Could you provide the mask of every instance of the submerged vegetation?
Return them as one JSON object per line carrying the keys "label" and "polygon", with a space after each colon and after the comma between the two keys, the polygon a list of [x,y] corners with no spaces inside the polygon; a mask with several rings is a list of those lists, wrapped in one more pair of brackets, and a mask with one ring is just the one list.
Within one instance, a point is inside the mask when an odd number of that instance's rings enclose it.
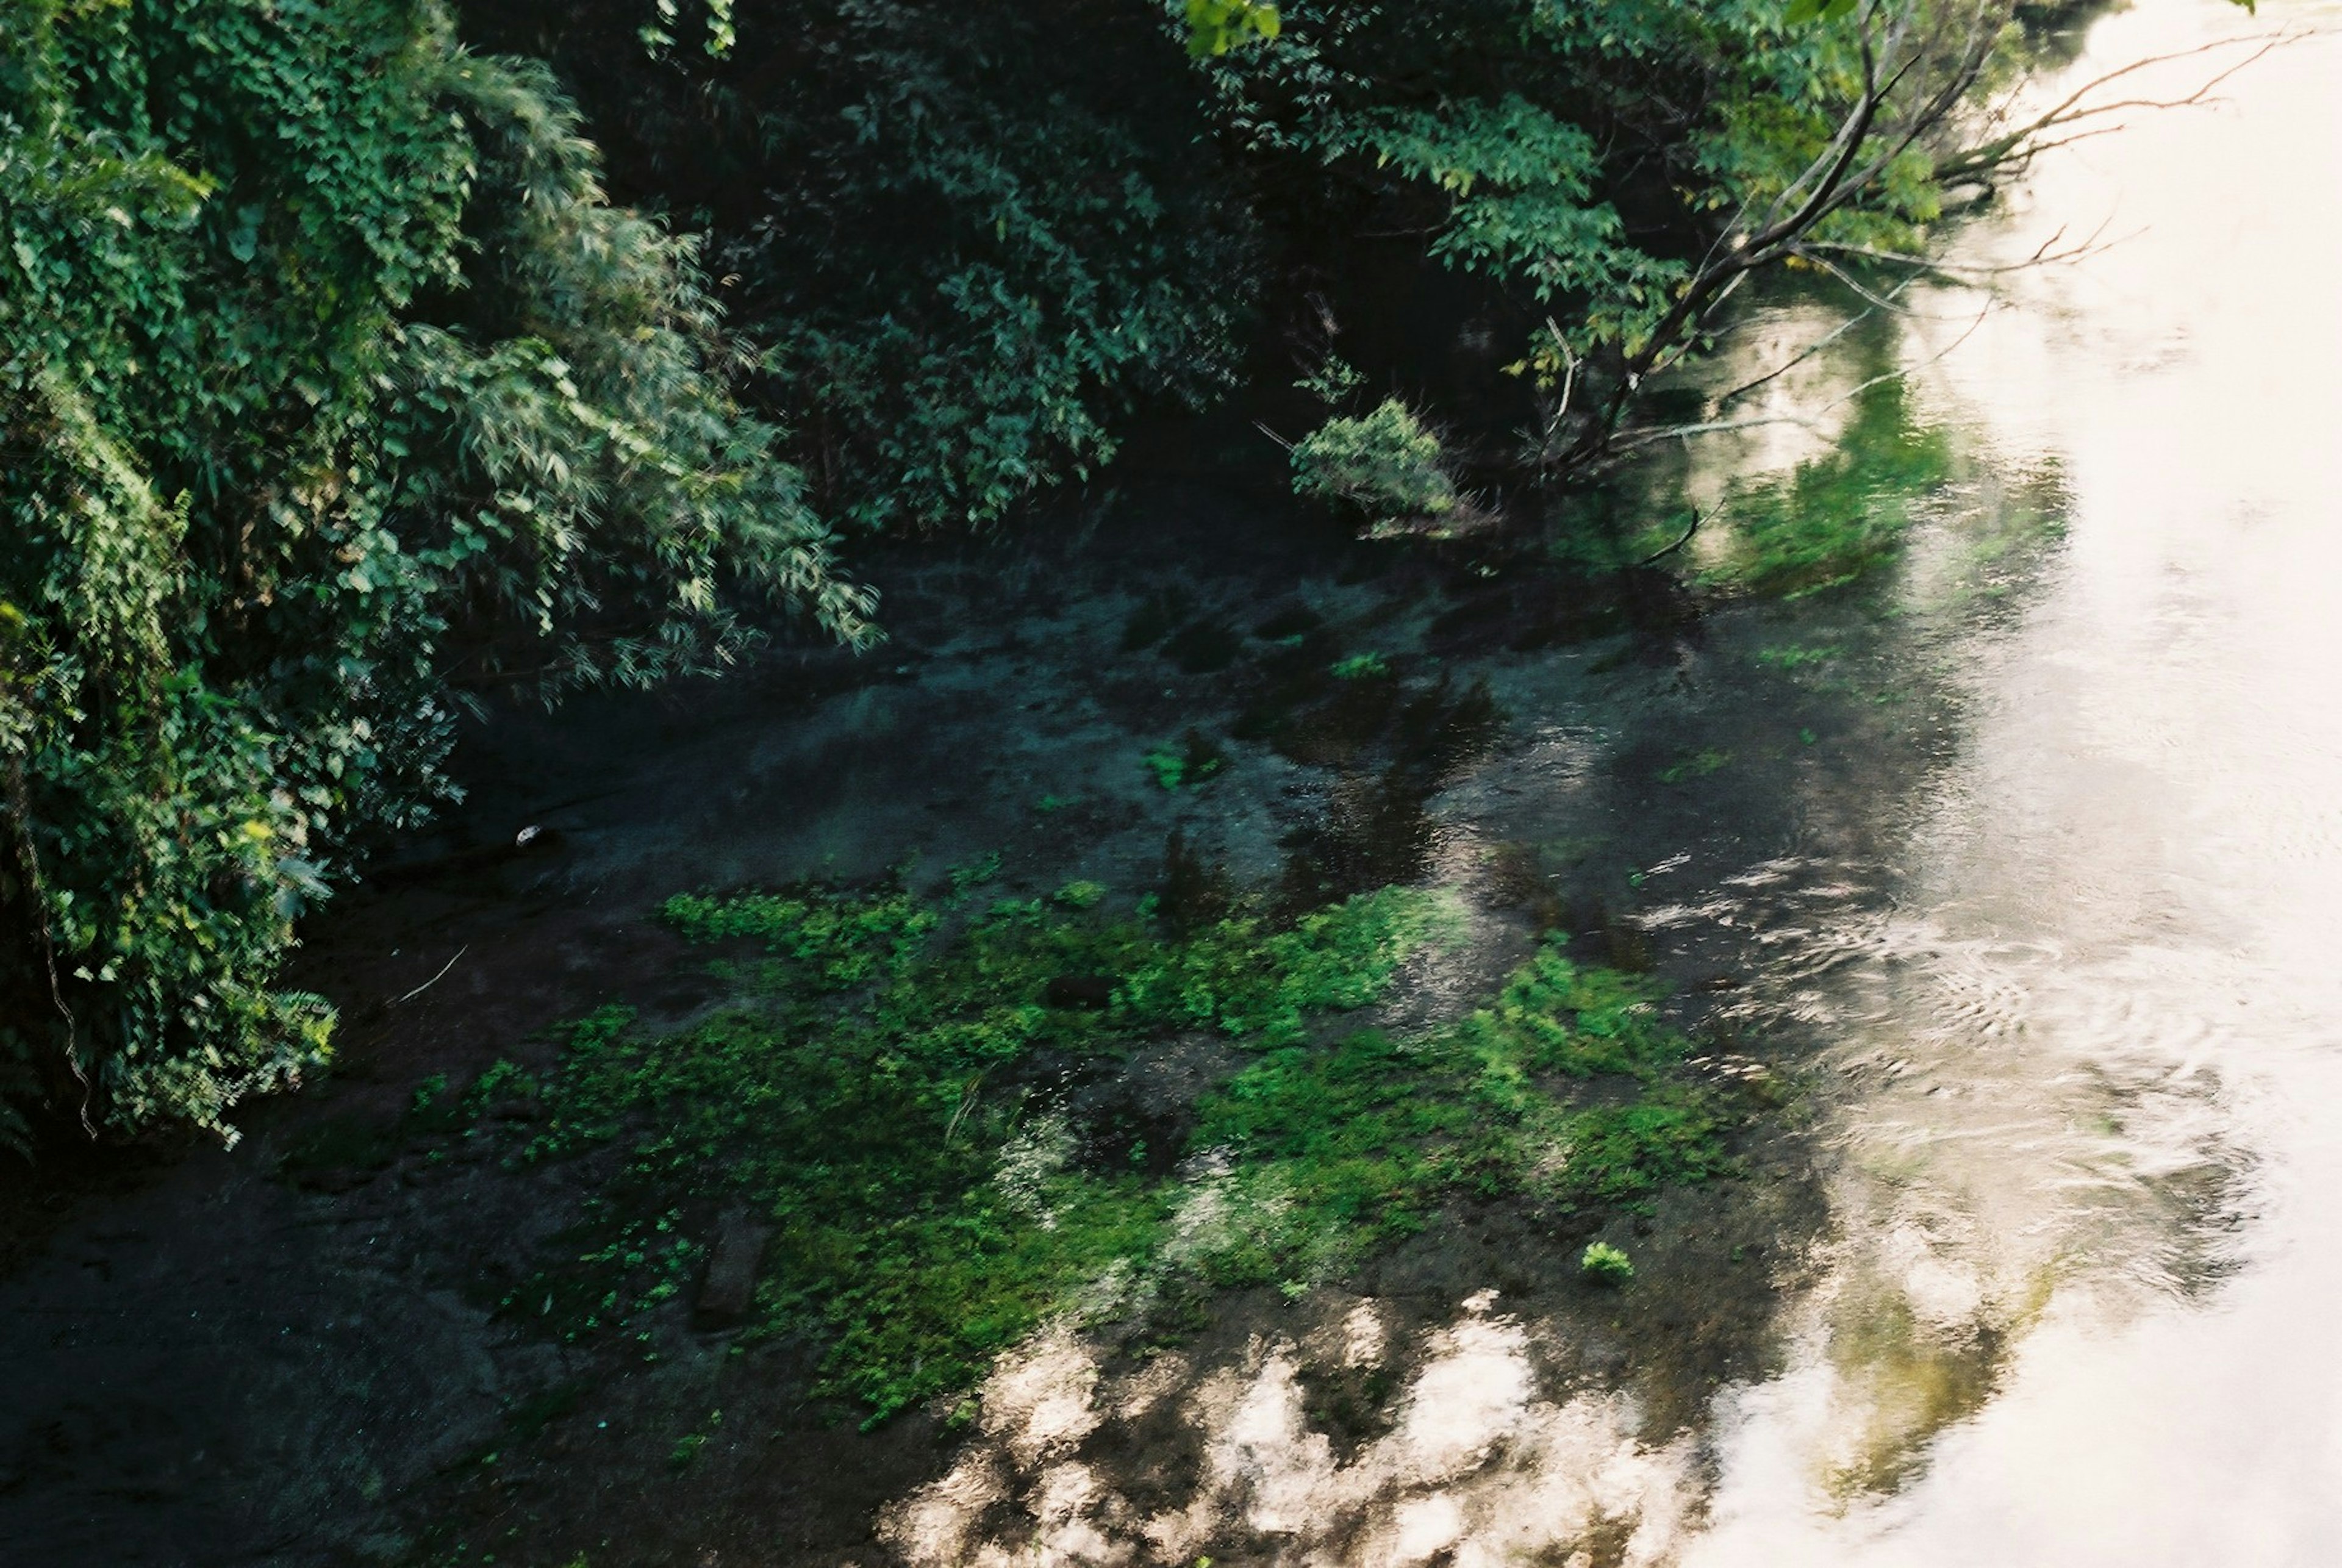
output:
{"label": "submerged vegetation", "polygon": [[1699,570],[1702,582],[1731,590],[1793,596],[1819,592],[1851,581],[1892,554],[1925,501],[1952,476],[1950,440],[1943,430],[1913,419],[1902,382],[1889,378],[1864,391],[1855,401],[1853,416],[1831,450],[1780,476],[1736,484],[1724,510],[1725,543]]}
{"label": "submerged vegetation", "polygon": [[[1399,1033],[1359,1023],[1410,960],[1456,939],[1458,914],[1439,894],[1389,886],[1283,923],[1242,912],[1178,933],[1139,906],[1113,909],[1094,886],[1050,900],[983,900],[979,884],[929,900],[899,886],[674,898],[665,918],[693,941],[720,945],[733,999],[699,1022],[666,1034],[644,1031],[616,1008],[573,1025],[560,1060],[540,1077],[494,1067],[460,1104],[478,1116],[518,1095],[529,1104],[507,1163],[584,1162],[593,1196],[554,1261],[505,1300],[509,1316],[570,1340],[631,1333],[653,1347],[655,1314],[686,1282],[723,1214],[744,1212],[773,1233],[752,1316],[757,1333],[809,1336],[824,1347],[820,1388],[876,1419],[975,1382],[996,1353],[1052,1320],[1085,1323],[1138,1344],[1181,1333],[1208,1289],[1333,1281],[1460,1200],[1504,1198],[1556,1221],[1722,1172],[1729,1106],[1683,1072],[1688,1044],[1659,1019],[1652,984],[1540,951],[1486,1004],[1448,1024]],[[1203,1089],[1180,1091],[1172,1061],[1201,1065]]]}

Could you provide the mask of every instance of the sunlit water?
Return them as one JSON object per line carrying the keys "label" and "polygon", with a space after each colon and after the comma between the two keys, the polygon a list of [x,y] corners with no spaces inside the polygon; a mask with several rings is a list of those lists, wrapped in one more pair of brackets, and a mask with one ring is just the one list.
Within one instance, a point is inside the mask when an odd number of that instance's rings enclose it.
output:
{"label": "sunlit water", "polygon": [[[2066,541],[2011,627],[1962,649],[1967,721],[1957,762],[1935,781],[1902,857],[1903,896],[1887,918],[1837,935],[1859,952],[1828,992],[1840,1077],[1833,1258],[1820,1286],[1793,1311],[1791,1370],[1720,1402],[1705,1526],[1682,1557],[1693,1564],[2312,1564],[2342,1562],[2342,39],[2323,31],[2261,60],[2227,85],[2219,108],[2130,115],[2125,130],[2043,160],[2012,215],[1970,233],[1959,249],[1975,261],[2026,255],[2060,225],[2119,242],[2078,265],[2011,280],[2017,302],[1921,374],[1947,415],[1973,424],[2007,468],[2055,464],[2066,490]],[[2257,20],[2216,5],[2168,0],[2099,23],[2078,74],[2244,32],[2332,26],[2333,11],[2265,5]],[[1927,299],[1910,353],[1925,358],[1966,330],[1958,295]],[[2201,60],[2157,75],[2157,88],[2184,87]]]}
{"label": "sunlit water", "polygon": [[[2222,104],[2137,114],[2117,134],[2047,156],[1996,215],[1969,224],[1954,254],[1977,267],[2032,255],[2060,231],[2102,246],[2073,265],[2007,275],[1984,294],[1947,285],[1913,292],[1912,315],[1867,340],[1908,369],[1920,418],[1957,433],[1965,475],[1911,536],[1888,623],[1903,639],[1887,657],[1957,715],[1917,779],[1793,808],[1780,854],[1745,861],[1681,908],[1652,904],[1649,927],[1736,926],[1765,957],[1739,1012],[1817,1042],[1821,1157],[1832,1218],[1777,1323],[1777,1372],[1726,1389],[1702,1422],[1655,1432],[1628,1389],[1543,1381],[1566,1330],[1512,1313],[1492,1289],[1414,1346],[1386,1433],[1346,1454],[1310,1425],[1296,1367],[1374,1366],[1394,1354],[1385,1314],[1373,1300],[1305,1341],[1258,1338],[1236,1365],[1190,1366],[1181,1354],[1109,1376],[1077,1339],[1054,1336],[1003,1363],[948,1473],[886,1512],[881,1537],[916,1563],[1191,1563],[1243,1538],[1279,1563],[2187,1565],[2342,1563],[2342,11],[2152,0],[2093,27],[2073,80],[2145,57],[2287,28],[2304,35],[2228,82]],[[1874,372],[1849,354],[1818,356],[1746,403],[1737,417],[1778,415],[1686,459],[1695,502],[1827,448],[1849,381]],[[1450,825],[1470,836],[1536,838],[1541,802],[1581,792],[1607,735],[1636,724],[1561,723],[1451,805]],[[1085,1443],[1176,1406],[1198,1460],[1182,1489],[1156,1493],[1086,1459]],[[1722,368],[1756,373],[1837,319],[1808,303],[1762,315]],[[2053,547],[2007,554],[2003,594],[1979,613],[1977,584],[2013,536],[1993,496],[2048,497]],[[2133,96],[2183,95],[2242,51],[2196,56],[2135,81]],[[1793,825],[1800,810],[1877,819],[1836,839]],[[1791,610],[1756,638],[1831,634]]]}

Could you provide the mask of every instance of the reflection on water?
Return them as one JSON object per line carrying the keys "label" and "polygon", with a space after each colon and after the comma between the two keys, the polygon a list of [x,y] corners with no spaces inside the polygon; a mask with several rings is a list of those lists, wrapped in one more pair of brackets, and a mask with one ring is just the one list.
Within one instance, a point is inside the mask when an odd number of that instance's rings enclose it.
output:
{"label": "reflection on water", "polygon": [[[1765,375],[1844,320],[1805,299],[1761,316],[1711,371],[1710,423],[1737,422],[1658,464],[1658,484],[1709,513],[1693,554],[1709,581],[1812,589],[1882,561],[1864,589],[1720,618],[1594,702],[1566,658],[1497,677],[1527,737],[1442,799],[1437,874],[1586,882],[1634,909],[1616,930],[1721,964],[1713,1027],[1808,1046],[1788,1071],[1827,1202],[1810,1249],[1724,1265],[1716,1216],[1667,1221],[1706,1289],[1685,1312],[1770,1313],[1771,1361],[1725,1383],[1689,1364],[1703,1325],[1666,1321],[1629,1365],[1626,1320],[1527,1312],[1498,1288],[1426,1303],[1320,1296],[1243,1343],[1106,1368],[1076,1339],[1045,1339],[998,1368],[951,1469],[886,1513],[881,1537],[910,1562],[1695,1564],[1706,1568],[1865,1564],[2324,1564],[2342,1556],[2342,722],[2341,297],[2342,30],[2314,33],[2237,78],[2224,110],[2154,115],[2044,162],[2009,211],[1969,226],[1958,248],[1979,266],[2033,254],[2059,227],[2127,236],[2077,266],[2007,276],[2005,305],[1938,283],[1742,396],[1715,394]],[[2266,4],[2256,19],[2214,0],[2151,0],[2096,25],[2076,73],[2334,14]],[[1797,1183],[1756,1171],[1746,1213],[1789,1214]],[[1606,854],[1637,867],[1621,887],[1584,868]]]}
{"label": "reflection on water", "polygon": [[[1595,1561],[1635,1568],[1672,1559],[1686,1530],[1694,1453],[1689,1438],[1654,1447],[1638,1441],[1633,1401],[1614,1393],[1583,1393],[1556,1401],[1539,1393],[1528,1327],[1495,1309],[1495,1290],[1467,1298],[1456,1321],[1426,1335],[1422,1361],[1398,1399],[1392,1430],[1346,1455],[1312,1423],[1294,1341],[1257,1337],[1239,1363],[1217,1368],[1180,1395],[1174,1417],[1202,1451],[1195,1483],[1150,1511],[1127,1490],[1113,1491],[1073,1451],[1107,1418],[1134,1424],[1186,1379],[1176,1356],[1102,1387],[1096,1364],[1075,1343],[1051,1340],[1005,1363],[983,1392],[984,1430],[951,1471],[888,1513],[880,1533],[916,1568],[1005,1568],[1010,1563],[1197,1563],[1235,1535],[1275,1540],[1281,1561],[1481,1566],[1525,1561]],[[1376,1303],[1364,1300],[1329,1330],[1344,1343],[1310,1349],[1371,1370],[1386,1353]],[[1011,1547],[982,1533],[1006,1496],[1032,1543]]]}
{"label": "reflection on water", "polygon": [[[1959,647],[1964,734],[1956,764],[1931,783],[1898,866],[1899,894],[1826,991],[1835,1075],[1834,1239],[1821,1283],[1791,1312],[1789,1370],[1724,1398],[1716,1443],[1718,1480],[1691,1563],[2317,1563],[2342,1561],[2342,1357],[2331,1325],[2342,1269],[2342,689],[2332,591],[2342,560],[2335,508],[2342,315],[2331,281],[2342,232],[2327,194],[2342,186],[2342,40],[2322,33],[2254,66],[2222,113],[2147,117],[2041,167],[2018,215],[1970,236],[1976,256],[2023,255],[2056,227],[2110,214],[2131,238],[2078,268],[2016,281],[2027,308],[1997,313],[1923,382],[2012,469],[2055,467],[2067,494],[2064,544],[2014,623]],[[2167,0],[2101,23],[2078,71],[2317,14],[2265,6],[2257,25],[2220,6]]]}

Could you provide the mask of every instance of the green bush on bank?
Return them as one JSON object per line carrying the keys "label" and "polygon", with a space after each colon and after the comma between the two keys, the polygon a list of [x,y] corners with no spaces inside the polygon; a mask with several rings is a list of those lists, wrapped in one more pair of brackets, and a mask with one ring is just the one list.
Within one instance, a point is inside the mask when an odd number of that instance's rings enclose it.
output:
{"label": "green bush on bank", "polygon": [[710,234],[736,315],[768,345],[761,386],[791,425],[790,450],[810,476],[824,511],[852,528],[896,532],[991,525],[1048,488],[1091,476],[1116,453],[1125,416],[1140,402],[1199,407],[1234,386],[1262,257],[1241,185],[1214,155],[1187,56],[1148,8],[1042,3],[986,10],[931,0],[841,5],[781,0],[725,22],[723,48],[640,47],[649,0],[576,0],[555,6],[467,0],[466,34],[548,59],[578,94],[616,165]]}
{"label": "green bush on bank", "polygon": [[1446,468],[1440,441],[1397,399],[1386,399],[1364,417],[1334,416],[1294,445],[1290,454],[1294,492],[1301,497],[1348,508],[1375,526],[1437,521],[1457,511],[1461,499]]}
{"label": "green bush on bank", "polygon": [[733,605],[764,598],[804,605],[841,635],[861,635],[867,600],[828,574],[826,544],[766,425],[741,413],[728,389],[736,366],[687,243],[602,199],[594,153],[542,69],[463,52],[437,0],[258,7],[226,0],[96,5],[25,0],[12,10],[0,77],[0,1138],[22,1135],[33,1103],[125,1129],[175,1119],[219,1131],[241,1097],[294,1080],[325,1056],[330,1013],[275,984],[298,915],[325,894],[365,837],[415,824],[442,798],[458,687],[553,694],[587,682],[642,683],[730,664],[753,638]]}

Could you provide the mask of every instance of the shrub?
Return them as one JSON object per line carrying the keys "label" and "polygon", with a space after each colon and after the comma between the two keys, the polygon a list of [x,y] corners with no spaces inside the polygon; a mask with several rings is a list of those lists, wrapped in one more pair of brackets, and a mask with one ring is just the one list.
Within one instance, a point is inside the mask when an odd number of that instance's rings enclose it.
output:
{"label": "shrub", "polygon": [[541,69],[462,52],[436,0],[359,0],[272,8],[221,0],[131,5],[19,0],[0,73],[0,766],[8,830],[0,853],[0,1094],[125,1127],[177,1118],[233,1136],[224,1118],[240,1097],[289,1083],[325,1058],[330,1010],[274,984],[295,923],[373,835],[415,824],[443,797],[459,683],[550,695],[586,682],[636,684],[728,664],[754,639],[740,598],[793,600],[851,637],[868,602],[827,574],[826,544],[766,425],[742,414],[728,389],[739,356],[722,340],[689,244],[603,200],[594,153]]}
{"label": "shrub", "polygon": [[1598,1241],[1588,1244],[1580,1260],[1581,1275],[1591,1283],[1612,1288],[1621,1287],[1634,1279],[1635,1270],[1627,1253],[1616,1247]]}
{"label": "shrub", "polygon": [[776,0],[723,26],[721,48],[640,48],[650,0],[567,0],[558,5],[463,0],[466,24],[482,36],[553,58],[622,165],[673,209],[704,215],[738,315],[768,344],[766,389],[790,418],[793,442],[827,514],[856,528],[904,530],[992,525],[1050,485],[1087,478],[1116,452],[1120,418],[1141,399],[1201,404],[1233,385],[1256,260],[1240,184],[1198,146],[1207,135],[1188,65],[1149,6],[1046,3],[984,10],[933,0],[838,4]]}
{"label": "shrub", "polygon": [[1366,415],[1332,417],[1292,448],[1293,489],[1301,496],[1354,510],[1377,526],[1445,518],[1457,511],[1461,499],[1444,464],[1441,443],[1400,401],[1389,398]]}

